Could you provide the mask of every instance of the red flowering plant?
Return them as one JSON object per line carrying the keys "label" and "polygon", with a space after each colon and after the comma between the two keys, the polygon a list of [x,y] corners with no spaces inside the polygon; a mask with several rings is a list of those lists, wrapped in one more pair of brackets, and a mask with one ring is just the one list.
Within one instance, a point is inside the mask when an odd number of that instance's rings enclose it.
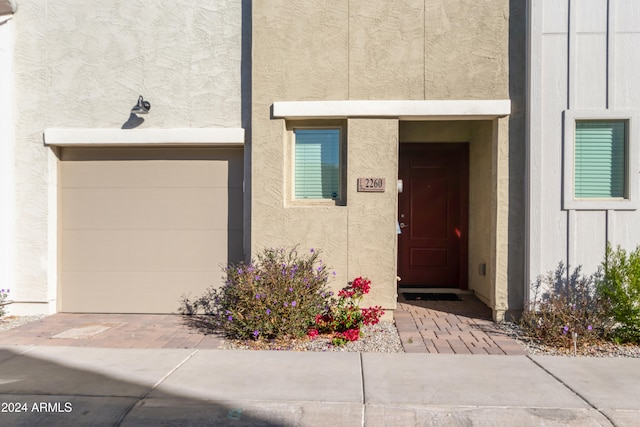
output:
{"label": "red flowering plant", "polygon": [[339,291],[337,298],[332,298],[322,314],[318,314],[315,319],[315,327],[309,329],[308,334],[312,339],[320,333],[326,333],[333,334],[332,343],[335,345],[342,345],[349,341],[357,341],[361,335],[361,329],[363,325],[374,325],[378,323],[384,312],[380,306],[371,307],[360,309],[359,305],[362,299],[370,290],[371,281],[362,277],[357,277],[345,287]]}

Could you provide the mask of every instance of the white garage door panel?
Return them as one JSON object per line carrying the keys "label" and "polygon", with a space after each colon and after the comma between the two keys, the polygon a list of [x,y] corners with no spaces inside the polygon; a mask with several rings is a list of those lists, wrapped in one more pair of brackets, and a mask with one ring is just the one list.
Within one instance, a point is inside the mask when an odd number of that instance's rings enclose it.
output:
{"label": "white garage door panel", "polygon": [[220,263],[226,261],[227,251],[227,232],[215,230],[67,230],[65,234],[65,244],[63,245],[62,260],[63,271],[206,271],[217,270]]}
{"label": "white garage door panel", "polygon": [[[241,187],[243,178],[242,168],[243,158],[243,151],[238,149],[211,149],[206,151],[202,149],[185,150],[181,153],[168,149],[150,149],[112,150],[88,149],[76,149],[74,150],[65,150],[63,156],[65,172],[61,179],[61,187],[75,187],[79,185],[86,188],[103,187],[175,187],[196,186]],[[190,156],[198,156],[207,160],[194,159],[184,160]]]}
{"label": "white garage door panel", "polygon": [[65,175],[62,183],[64,187],[81,185],[88,188],[111,187],[121,188],[134,187],[181,187],[198,185],[215,186],[226,188],[228,183],[228,175],[227,162],[218,160],[194,160],[190,161],[156,160],[152,161],[140,160],[130,160],[128,161],[103,161],[69,162],[65,167]]}
{"label": "white garage door panel", "polygon": [[[62,307],[71,307],[73,312],[102,313],[178,313],[180,296],[188,294],[192,297],[201,294],[208,286],[220,282],[221,271],[213,272],[69,272],[63,273],[61,279],[67,288],[61,298]],[[191,283],[187,288],[184,283]]]}
{"label": "white garage door panel", "polygon": [[226,230],[228,225],[228,192],[226,188],[183,188],[72,188],[63,190],[61,202],[65,208],[62,229],[202,229],[210,227]]}
{"label": "white garage door panel", "polygon": [[184,294],[197,295],[209,286],[222,284],[220,265],[242,260],[242,227],[243,209],[242,177],[243,157],[242,150],[224,149],[164,149],[65,149],[62,153],[60,185],[61,229],[60,269],[61,273],[60,310],[70,312],[169,313],[177,311],[180,296]]}

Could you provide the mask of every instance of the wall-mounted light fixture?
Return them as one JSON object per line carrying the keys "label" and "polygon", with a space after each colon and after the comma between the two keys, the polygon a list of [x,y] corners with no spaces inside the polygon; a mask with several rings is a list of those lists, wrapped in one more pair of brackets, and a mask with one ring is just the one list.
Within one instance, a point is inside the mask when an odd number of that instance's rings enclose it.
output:
{"label": "wall-mounted light fixture", "polygon": [[139,98],[137,104],[132,108],[131,113],[136,115],[141,114],[148,114],[151,107],[150,103],[148,101],[144,101],[143,96],[139,96]]}
{"label": "wall-mounted light fixture", "polygon": [[[17,11],[17,7],[18,7],[15,0],[0,0],[0,16],[13,14]],[[2,21],[0,24],[1,24],[7,21]]]}

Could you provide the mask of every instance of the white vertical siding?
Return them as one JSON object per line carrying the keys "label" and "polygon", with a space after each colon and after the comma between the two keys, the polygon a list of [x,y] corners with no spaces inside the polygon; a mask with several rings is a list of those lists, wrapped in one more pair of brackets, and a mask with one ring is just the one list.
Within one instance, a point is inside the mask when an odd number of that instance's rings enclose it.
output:
{"label": "white vertical siding", "polygon": [[636,109],[640,108],[640,80],[637,73],[640,68],[640,3],[636,0],[615,0],[615,9],[613,13],[613,44],[610,48],[615,52],[613,64],[612,77],[614,84],[612,91],[615,101],[614,107],[621,109],[629,108]]}
{"label": "white vertical siding", "polygon": [[575,27],[570,31],[576,35],[571,40],[570,48],[571,52],[570,61],[575,61],[575,65],[571,69],[570,82],[575,93],[572,97],[575,103],[569,107],[574,108],[584,109],[591,108],[606,108],[607,80],[606,76],[607,70],[607,0],[582,0],[572,2],[570,11]]}
{"label": "white vertical siding", "polygon": [[608,237],[613,246],[620,245],[631,250],[640,244],[640,214],[636,211],[611,211],[610,229],[608,231]]}
{"label": "white vertical siding", "polygon": [[574,211],[569,212],[575,216],[575,223],[569,235],[569,241],[572,246],[569,251],[569,267],[572,269],[581,265],[585,272],[594,272],[604,257],[607,237],[607,211]]}
{"label": "white vertical siding", "polygon": [[[576,35],[575,57],[576,63],[575,70],[576,74],[572,76],[572,85],[575,92],[575,104],[571,107],[578,108],[606,108],[607,82],[606,76],[607,70],[607,40],[606,33],[584,33]],[[591,88],[588,90],[580,90],[587,87]]]}
{"label": "white vertical siding", "polygon": [[534,13],[541,16],[542,22],[540,22],[543,34],[558,33],[568,33],[569,11],[569,2],[566,0],[531,0],[532,6],[535,10]]}
{"label": "white vertical siding", "polygon": [[561,260],[566,264],[567,250],[566,241],[568,233],[567,213],[560,209],[562,198],[562,147],[558,144],[547,144],[538,142],[554,140],[562,134],[563,124],[562,116],[547,114],[550,110],[561,111],[567,108],[569,91],[568,82],[568,69],[565,62],[569,54],[567,41],[569,28],[568,21],[569,10],[565,2],[554,2],[546,1],[544,10],[545,30],[541,35],[542,40],[541,87],[535,92],[541,99],[541,111],[538,124],[533,125],[541,127],[541,140],[531,141],[532,145],[540,145],[539,173],[540,197],[539,204],[530,206],[531,211],[538,211],[541,218],[540,227],[533,239],[539,240],[541,249],[539,266],[532,276],[532,281],[539,274],[554,269]]}
{"label": "white vertical siding", "polygon": [[[636,0],[610,0],[610,57],[610,108],[640,110],[640,79],[638,79],[638,71],[640,67],[640,3]],[[609,227],[607,231],[608,239],[613,245],[620,245],[628,249],[634,248],[640,244],[640,211],[610,211],[609,216]],[[638,152],[630,154],[636,156],[640,155]],[[640,171],[631,171],[631,173],[640,173]],[[633,137],[640,138],[640,134]]]}
{"label": "white vertical siding", "polygon": [[[640,93],[640,79],[638,79],[638,70],[640,66],[640,32],[631,33],[617,32],[615,36],[615,47],[616,57],[614,65],[615,86],[613,89],[613,95],[615,96],[616,108],[638,108],[638,96]],[[640,20],[637,26],[640,27]]]}
{"label": "white vertical siding", "polygon": [[[640,68],[640,3],[636,0],[611,0],[610,51],[610,108],[639,110],[640,106],[640,80],[637,73]],[[609,211],[609,218],[608,239],[614,246],[618,245],[630,249],[640,244],[640,211]],[[640,153],[631,153],[636,156]],[[640,134],[634,137],[639,138]]]}
{"label": "white vertical siding", "polygon": [[[640,67],[640,0],[530,0],[529,115],[529,163],[528,282],[535,280],[536,276],[553,269],[561,261],[573,268],[581,265],[586,273],[593,272],[602,260],[607,241],[631,249],[640,244],[640,211],[588,210],[562,210],[563,170],[563,110],[640,110],[640,81],[637,77],[637,71]],[[640,153],[629,153],[637,157]]]}

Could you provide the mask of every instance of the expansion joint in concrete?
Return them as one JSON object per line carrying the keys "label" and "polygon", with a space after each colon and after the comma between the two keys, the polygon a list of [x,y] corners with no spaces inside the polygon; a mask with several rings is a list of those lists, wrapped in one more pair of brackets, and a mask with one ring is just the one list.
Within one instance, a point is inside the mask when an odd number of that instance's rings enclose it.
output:
{"label": "expansion joint in concrete", "polygon": [[115,427],[120,427],[121,425],[129,414],[138,404],[146,399],[157,387],[195,355],[200,350],[196,349],[186,357],[172,369],[155,383],[149,390],[136,401],[132,404],[124,411],[119,419],[115,424]]}
{"label": "expansion joint in concrete", "polygon": [[559,383],[563,386],[569,390],[588,405],[592,409],[596,411],[606,418],[612,426],[616,425],[610,417],[605,413],[597,407],[584,396],[561,379],[535,360],[529,355],[525,356],[530,360],[537,366],[553,378]]}

